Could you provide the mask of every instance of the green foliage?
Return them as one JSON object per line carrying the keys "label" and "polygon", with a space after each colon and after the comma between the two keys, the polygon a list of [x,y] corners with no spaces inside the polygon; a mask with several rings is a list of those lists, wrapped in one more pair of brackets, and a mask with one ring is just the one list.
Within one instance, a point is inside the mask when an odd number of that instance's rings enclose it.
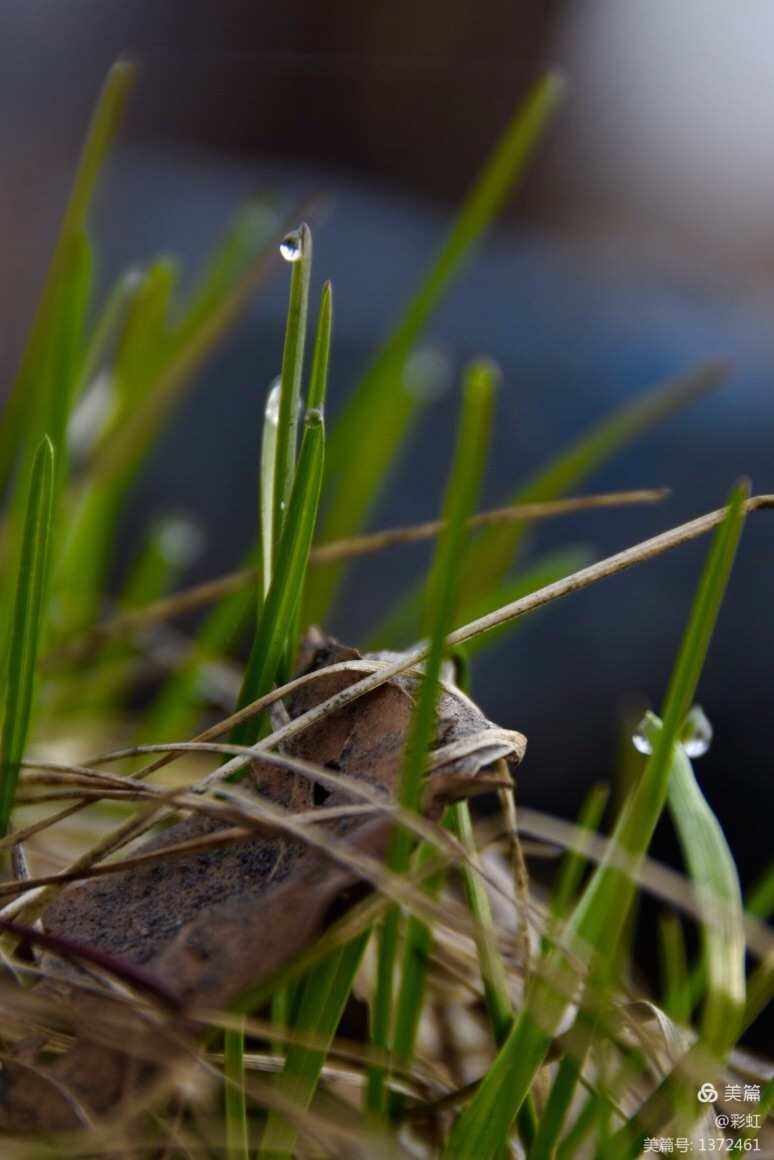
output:
{"label": "green foliage", "polygon": [[[745,488],[735,490],[725,520],[717,531],[700,582],[666,696],[662,729],[658,732],[652,754],[615,827],[608,856],[596,870],[574,910],[568,925],[567,942],[581,961],[591,965],[594,954],[611,957],[635,891],[634,880],[618,859],[635,864],[647,849],[666,800],[674,754],[688,709],[691,705],[730,572],[744,516]],[[575,970],[561,951],[552,952],[535,979],[524,1009],[499,1055],[455,1125],[447,1149],[449,1157],[495,1157],[505,1143],[512,1120],[526,1096],[567,1008],[568,998],[577,984]]]}
{"label": "green foliage", "polygon": [[[397,325],[347,405],[332,435],[330,488],[322,530],[324,540],[348,537],[361,529],[421,408],[422,398],[405,379],[406,363],[429,321],[505,203],[508,194],[521,177],[560,100],[564,82],[552,72],[538,83],[509,125],[464,202],[439,253]],[[340,564],[317,577],[309,599],[308,622],[325,622],[345,569]],[[368,447],[368,454],[357,454],[355,449]]]}
{"label": "green foliage", "polygon": [[38,651],[45,620],[45,601],[48,576],[48,558],[51,533],[55,463],[53,443],[45,435],[40,444],[33,463],[12,621],[6,684],[2,741],[2,763],[0,777],[0,837],[6,833],[11,816],[21,760],[26,746],[33,703]]}
{"label": "green foliage", "polygon": [[[746,512],[772,502],[736,488],[727,510],[702,522],[715,533],[661,711],[649,719],[652,753],[626,794],[609,840],[598,836],[609,788],[595,785],[568,840],[545,900],[525,885],[534,951],[519,981],[522,945],[498,917],[498,881],[483,850],[512,828],[515,805],[499,786],[503,815],[477,826],[466,801],[448,807],[441,827],[420,817],[428,752],[434,742],[441,665],[453,655],[467,681],[480,655],[529,612],[644,557],[629,552],[591,566],[592,548],[570,546],[533,559],[522,556],[527,523],[490,523],[470,534],[484,467],[497,372],[482,359],[468,370],[436,550],[423,588],[398,594],[395,610],[371,637],[388,650],[424,641],[395,665],[417,678],[386,864],[354,864],[374,890],[239,1001],[244,1019],[200,1013],[208,1037],[196,1064],[224,1081],[221,1109],[207,1111],[175,1080],[177,1111],[148,1117],[148,1155],[203,1149],[246,1160],[260,1132],[260,1156],[285,1157],[308,1152],[387,1155],[399,1148],[458,1158],[504,1157],[515,1143],[533,1160],[591,1155],[634,1158],[647,1131],[676,1124],[691,1129],[696,1067],[721,1075],[739,1038],[774,995],[770,936],[762,924],[774,910],[774,871],[764,875],[743,906],[734,859],[681,743]],[[146,258],[95,302],[88,208],[131,84],[132,69],[121,63],[111,72],[93,118],[39,307],[0,428],[0,477],[6,504],[0,527],[0,620],[5,678],[0,761],[0,842],[24,869],[17,834],[42,773],[28,769],[30,755],[87,744],[91,730],[168,743],[188,738],[211,709],[205,682],[218,665],[238,672],[240,644],[251,645],[236,706],[247,706],[292,676],[301,628],[314,618],[326,622],[346,565],[308,567],[322,499],[324,540],[361,530],[424,403],[411,360],[430,320],[522,175],[559,99],[561,83],[551,74],[536,86],[477,179],[439,253],[326,443],[324,412],[332,341],[333,288],[322,286],[311,361],[304,373],[313,242],[307,225],[293,233],[289,267],[278,260],[281,231],[273,213],[257,198],[238,212],[185,297],[174,258]],[[166,513],[153,513],[141,551],[109,597],[118,523],[140,474],[186,390],[272,264],[290,276],[280,382],[255,424],[259,527],[246,559],[258,582],[223,598],[199,623],[128,630],[110,637],[99,627],[106,608],[137,611],[175,590],[191,558],[191,531]],[[707,366],[643,395],[593,426],[511,494],[512,504],[563,497],[636,438],[717,384],[722,368]],[[474,1092],[465,1087],[470,1060],[424,1058],[416,1043],[420,1021],[441,1011],[440,1039],[468,988],[464,1017],[477,1022],[483,1074]],[[636,978],[630,937],[638,884],[662,894],[659,1004]],[[645,857],[668,801],[682,850],[687,882],[684,893]],[[58,768],[41,801],[64,799],[61,819],[83,808],[84,783],[94,785],[101,760]],[[108,789],[71,840],[109,832],[94,858],[119,853],[113,823],[131,803],[108,801]],[[662,1063],[643,1032],[632,1047],[637,1007],[646,1007],[668,1045],[692,1043]],[[102,1155],[104,1141],[87,1128],[84,1147],[68,1138],[29,1141],[42,1154]],[[355,982],[371,1013],[371,1043],[341,1041],[342,1025],[358,1027]],[[231,742],[271,745],[265,713],[232,728]],[[3,942],[8,985],[32,964]],[[346,690],[350,703],[383,680],[381,670]],[[45,844],[47,819],[36,801],[29,833]],[[699,930],[700,954],[692,961],[687,916]],[[359,1084],[345,1109],[337,1098],[355,1073]],[[236,809],[242,797],[220,785],[218,794]],[[699,533],[689,524],[663,550]],[[47,1049],[59,1052],[62,1030],[57,1022]],[[88,877],[90,856],[79,848],[79,872]],[[210,776],[196,800],[212,805]],[[772,1084],[762,1086],[761,1112],[771,1104]],[[128,1150],[128,1140],[110,1138],[110,1151]],[[11,914],[28,905],[26,896],[7,903]],[[557,1061],[550,1086],[543,1065]]]}
{"label": "green foliage", "polygon": [[[457,605],[459,579],[467,534],[466,522],[475,507],[485,463],[496,375],[491,365],[481,362],[471,366],[465,381],[456,452],[451,469],[444,511],[444,527],[440,536],[428,582],[424,616],[429,642],[429,652],[408,738],[398,792],[400,805],[415,813],[420,809],[423,778],[428,750],[434,737],[439,681],[445,649],[445,639],[452,626]],[[379,975],[372,1013],[372,1037],[378,1047],[389,1048],[392,1035],[402,1038],[407,1052],[417,1020],[412,1012],[406,1008],[407,1028],[392,1028],[394,972],[398,948],[400,911],[394,906],[385,917],[379,940]],[[388,865],[394,872],[405,873],[408,869],[412,844],[412,837],[403,827],[397,827],[393,835],[388,856]],[[382,1068],[373,1068],[369,1078],[369,1106],[375,1112],[383,1112],[385,1099],[384,1076]]]}

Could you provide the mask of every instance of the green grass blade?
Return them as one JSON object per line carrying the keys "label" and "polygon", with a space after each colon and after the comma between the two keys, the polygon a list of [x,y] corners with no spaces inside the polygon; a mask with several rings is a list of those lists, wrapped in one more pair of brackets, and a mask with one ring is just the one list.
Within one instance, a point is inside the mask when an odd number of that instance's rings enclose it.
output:
{"label": "green grass blade", "polygon": [[[549,501],[567,494],[611,458],[644,433],[719,385],[725,375],[725,368],[718,364],[708,364],[681,378],[667,381],[608,416],[564,450],[544,468],[514,491],[507,502],[514,504]],[[463,598],[475,607],[492,607],[511,567],[527,531],[526,524],[516,523],[486,529],[476,540],[476,551],[463,582]],[[395,647],[396,642],[415,639],[420,590],[402,595],[396,607],[377,630],[375,637],[379,647]]]}
{"label": "green grass blade", "polygon": [[331,281],[326,281],[322,289],[309,382],[306,405],[309,410],[322,408],[326,401],[333,322],[333,293]]}
{"label": "green grass blade", "polygon": [[[562,860],[550,901],[550,916],[554,921],[563,919],[569,912],[575,899],[588,861],[581,846],[566,851]],[[609,797],[609,788],[604,784],[600,783],[593,786],[589,792],[582,806],[577,819],[578,829],[594,834],[599,828]]]}
{"label": "green grass blade", "polygon": [[[633,441],[720,384],[727,371],[720,364],[707,364],[681,378],[669,380],[622,407],[594,426],[512,494],[507,502],[516,504],[557,499],[575,488],[592,473]],[[465,591],[485,596],[504,579],[525,533],[524,524],[515,523],[487,529],[477,542],[476,567],[470,569]]]}
{"label": "green grass blade", "polygon": [[[152,524],[140,553],[132,564],[116,601],[117,611],[130,611],[171,592],[200,549],[201,536],[195,525],[179,517],[167,517]],[[134,674],[136,651],[131,642],[114,639],[108,640],[91,663],[83,671],[77,667],[65,684],[67,710],[71,713],[84,711],[108,713],[119,707],[124,692]]]}
{"label": "green grass blade", "polygon": [[659,946],[663,992],[662,1008],[671,1019],[686,1026],[690,1020],[692,1006],[689,985],[687,962],[687,953],[682,923],[678,915],[668,912],[661,916],[659,927]]}
{"label": "green grass blade", "polygon": [[[324,960],[305,979],[302,986],[298,1015],[293,1023],[294,1031],[311,1035],[320,1046],[314,1050],[296,1045],[289,1046],[282,1073],[277,1082],[280,1091],[300,1112],[308,1108],[316,1090],[328,1047],[338,1027],[368,940],[368,934],[363,934]],[[292,1125],[278,1113],[270,1112],[260,1151],[260,1156],[270,1156],[273,1160],[292,1155],[296,1134]]]}
{"label": "green grass blade", "polygon": [[244,1058],[244,1030],[233,1029],[225,1032],[224,1039],[225,1112],[226,1124],[226,1153],[228,1160],[249,1160],[248,1132],[245,1089]]}
{"label": "green grass blade", "polygon": [[276,214],[262,200],[256,199],[240,208],[227,228],[224,237],[214,247],[187,301],[176,332],[179,341],[189,338],[206,326],[209,319],[248,271],[256,255],[263,249],[269,237],[273,237],[277,226]]}
{"label": "green grass blade", "polygon": [[[463,204],[439,254],[387,342],[345,408],[331,438],[331,462],[336,473],[331,482],[322,533],[323,539],[332,540],[353,535],[362,528],[420,406],[420,397],[409,389],[405,377],[406,362],[430,319],[519,180],[560,99],[563,83],[558,74],[550,73],[538,83],[511,122]],[[309,620],[323,624],[344,572],[340,564],[316,577],[309,605]]]}
{"label": "green grass blade", "polygon": [[[715,533],[666,695],[662,728],[657,734],[654,750],[638,783],[622,811],[614,831],[609,854],[596,869],[570,919],[568,931],[573,952],[586,960],[599,950],[610,956],[623,926],[635,889],[632,879],[614,860],[621,856],[636,860],[645,853],[666,801],[673,754],[694,694],[726,587],[744,518],[744,501],[749,491],[741,485],[733,492],[725,519]],[[498,1057],[452,1131],[446,1154],[456,1158],[492,1158],[506,1142],[512,1120],[531,1087],[577,983],[576,969],[558,951],[547,958],[536,976],[524,1009]]]}
{"label": "green grass blade", "polygon": [[[404,942],[400,975],[400,987],[395,1005],[394,1022],[395,1029],[392,1047],[392,1057],[398,1065],[408,1065],[413,1056],[416,1037],[419,1025],[429,965],[429,956],[432,944],[432,934],[428,925],[412,914],[405,924]],[[434,898],[442,887],[445,875],[439,872],[426,879],[424,890]],[[420,869],[433,859],[434,852],[428,844],[423,843],[417,852],[417,864]],[[398,1093],[392,1092],[387,1107],[392,1118],[397,1117],[403,1105],[403,1099]]]}
{"label": "green grass blade", "polygon": [[248,627],[254,631],[255,621],[255,601],[253,592],[247,588],[223,598],[211,611],[205,619],[192,642],[188,656],[181,661],[161,689],[143,721],[141,731],[144,739],[164,740],[189,738],[193,732],[202,707],[201,689],[206,677],[207,666],[216,663],[228,654]]}
{"label": "green grass blade", "polygon": [[[277,564],[267,598],[264,604],[248,662],[237,708],[265,694],[273,685],[296,609],[301,597],[316,520],[323,472],[325,445],[324,421],[320,410],[307,412],[305,427],[295,480],[278,547]],[[260,720],[245,721],[232,732],[232,740],[237,744],[253,744],[260,732]]]}
{"label": "green grass blade", "polygon": [[[528,1154],[529,1160],[550,1160],[554,1155],[565,1120],[575,1094],[585,1058],[596,1030],[596,1020],[584,1011],[580,1011],[574,1028],[575,1034],[560,1062],[540,1119],[538,1130]],[[550,901],[549,914],[553,923],[563,920],[573,906],[588,861],[581,841],[577,846],[566,851],[561,863]],[[608,787],[601,783],[592,787],[583,804],[576,823],[580,830],[593,835],[599,828],[609,796]],[[549,943],[544,942],[542,951],[547,952]]]}
{"label": "green grass blade", "polygon": [[276,379],[271,386],[267,398],[264,414],[261,442],[259,498],[261,542],[261,556],[263,595],[265,600],[271,583],[274,545],[274,495],[280,389],[280,380]]}
{"label": "green grass blade", "polygon": [[280,383],[279,409],[275,456],[275,474],[273,492],[274,507],[273,528],[275,545],[279,542],[294,480],[298,421],[301,407],[301,391],[312,258],[312,237],[307,225],[303,224],[292,236],[293,260]]}
{"label": "green grass blade", "polygon": [[108,360],[113,347],[124,328],[128,311],[135,296],[142,284],[143,277],[139,270],[131,269],[120,276],[110,291],[100,310],[84,350],[73,398],[73,404],[77,403],[84,392],[99,372],[104,362]]}
{"label": "green grass blade", "polygon": [[[133,463],[110,479],[75,494],[66,543],[55,573],[58,614],[57,628],[62,633],[74,633],[93,622],[98,613],[106,576],[113,552],[115,523],[134,479],[138,463]],[[171,297],[176,277],[175,266],[163,258],[149,268],[129,303],[118,343],[111,376],[113,395],[112,407],[99,438],[100,445],[109,446],[116,434],[131,417],[147,391],[152,387],[154,372],[160,361],[166,337]]]}
{"label": "green grass blade", "polygon": [[[591,551],[582,546],[559,549],[545,554],[525,565],[514,579],[505,581],[494,591],[488,592],[485,597],[476,594],[461,604],[460,619],[466,623],[479,617],[494,607],[500,607],[567,575],[591,562]],[[421,621],[421,591],[414,590],[398,603],[374,632],[364,647],[372,651],[388,648],[404,648],[415,642],[419,634]],[[466,657],[471,658],[501,640],[517,626],[507,625],[472,640],[463,647]]]}
{"label": "green grass blade", "polygon": [[[327,392],[328,377],[333,321],[333,295],[331,282],[326,280],[322,290],[306,405],[308,410],[324,408]],[[305,599],[302,593],[302,598],[297,605],[288,634],[284,664],[280,673],[281,679],[289,679],[294,673],[304,614]],[[304,593],[309,582],[308,576],[305,580]]]}
{"label": "green grass blade", "polygon": [[745,939],[743,905],[736,867],[719,823],[703,795],[684,750],[681,746],[675,750],[669,784],[669,806],[690,875],[698,891],[702,911],[706,918],[701,928],[707,975],[707,987],[700,1036],[715,1057],[722,1059],[736,1039],[745,1000]]}
{"label": "green grass blade", "polygon": [[2,779],[0,783],[0,835],[5,835],[9,825],[18,780],[19,766],[26,745],[34,695],[36,663],[44,621],[55,468],[53,444],[45,436],[37,451],[32,472],[15,602],[12,621],[2,737]]}
{"label": "green grass blade", "polygon": [[[91,486],[103,486],[118,476],[137,468],[152,446],[174,406],[197,372],[238,316],[256,283],[265,273],[274,254],[275,236],[268,228],[258,237],[249,234],[250,248],[237,263],[229,263],[232,279],[218,284],[217,291],[207,294],[207,310],[195,304],[172,329],[160,352],[164,357],[160,359],[141,399],[133,411],[111,434],[110,440],[100,440],[88,465],[88,479]],[[217,265],[217,254],[212,260]]]}
{"label": "green grass blade", "polygon": [[56,247],[51,262],[39,306],[31,328],[18,373],[4,411],[0,432],[0,491],[7,481],[15,460],[30,403],[30,395],[35,393],[42,376],[50,347],[53,321],[66,293],[68,253],[73,238],[84,230],[89,207],[97,179],[121,120],[126,100],[133,81],[134,68],[126,62],[118,62],[110,70],[93,115],[75,177],[69,202],[64,214]]}
{"label": "green grass blade", "polygon": [[[479,362],[471,367],[466,377],[457,443],[444,506],[444,528],[439,538],[428,582],[425,612],[429,651],[408,738],[399,784],[398,797],[402,807],[415,812],[420,809],[426,755],[434,736],[439,677],[444,656],[445,638],[453,622],[457,608],[460,565],[468,535],[466,521],[475,509],[485,462],[497,374],[491,364]],[[396,960],[399,913],[398,908],[391,908],[386,917],[380,935],[377,991],[372,1012],[372,1037],[377,1046],[387,1049],[391,1035],[394,966]],[[399,827],[393,832],[388,855],[389,869],[405,874],[411,855],[412,839],[408,832]],[[371,1111],[383,1113],[385,1096],[384,1072],[374,1067],[369,1076],[368,1100]],[[396,1028],[394,1034],[406,1037],[403,1030]]]}

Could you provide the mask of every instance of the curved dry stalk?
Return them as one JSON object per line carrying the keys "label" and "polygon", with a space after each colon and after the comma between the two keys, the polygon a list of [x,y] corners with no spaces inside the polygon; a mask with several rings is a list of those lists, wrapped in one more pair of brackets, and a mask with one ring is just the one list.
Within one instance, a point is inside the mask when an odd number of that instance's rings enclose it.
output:
{"label": "curved dry stalk", "polygon": [[[658,535],[586,567],[476,619],[450,633],[446,639],[446,648],[450,651],[467,641],[530,613],[548,604],[661,554],[709,532],[725,519],[727,508],[723,507]],[[256,744],[252,751],[257,755],[293,737],[393,678],[422,663],[427,657],[428,647],[424,642],[403,653],[397,660],[384,665],[362,680],[342,690],[287,723]],[[774,495],[761,495],[748,499],[744,504],[745,512],[774,507]],[[242,770],[249,758],[235,758],[214,773],[222,778]]]}
{"label": "curved dry stalk", "polygon": [[[105,638],[147,627],[199,609],[259,581],[262,573],[256,567],[236,570],[148,604],[141,608],[116,614],[96,625],[70,647],[56,651],[57,659],[77,659]],[[467,526],[472,529],[513,522],[535,522],[585,511],[658,503],[671,495],[668,487],[593,494],[559,500],[513,505],[487,510],[471,517]],[[311,550],[309,562],[312,566],[326,565],[345,559],[376,553],[395,546],[429,540],[437,536],[444,526],[442,518],[416,524],[315,545]]]}
{"label": "curved dry stalk", "polygon": [[[256,714],[312,680],[338,671],[371,669],[367,676],[274,731],[255,745],[248,755],[235,757],[210,775],[211,779],[223,778],[242,769],[255,756],[262,756],[275,746],[306,729],[388,681],[421,663],[426,657],[426,645],[420,644],[393,662],[345,661],[303,675],[274,690],[196,737],[196,741],[205,741],[221,735],[235,724]],[[727,509],[723,507],[635,545],[542,588],[454,630],[446,639],[447,648],[451,649],[466,641],[538,609],[547,604],[661,554],[707,533],[724,520]],[[73,863],[67,870],[73,871],[90,865],[130,840],[147,826],[148,819],[158,807],[150,806],[136,818],[124,824]],[[758,509],[774,507],[774,495],[765,494],[749,498],[744,505],[747,513]],[[138,778],[146,777],[173,758],[167,755],[138,773]],[[83,807],[73,806],[71,812]]]}

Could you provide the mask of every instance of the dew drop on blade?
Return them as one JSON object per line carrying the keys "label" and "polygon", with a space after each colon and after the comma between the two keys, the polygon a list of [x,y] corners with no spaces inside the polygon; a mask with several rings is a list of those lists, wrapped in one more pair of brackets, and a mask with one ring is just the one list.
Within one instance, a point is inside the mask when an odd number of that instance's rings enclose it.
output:
{"label": "dew drop on blade", "polygon": [[281,381],[279,377],[274,380],[268,394],[265,409],[265,422],[276,427],[278,423],[279,417],[281,386]]}
{"label": "dew drop on blade", "polygon": [[632,736],[632,741],[635,749],[642,754],[649,756],[652,752],[652,746],[649,727],[648,717],[647,713],[641,720],[637,726]]}
{"label": "dew drop on blade", "polygon": [[298,261],[302,255],[302,249],[301,236],[299,231],[293,231],[285,236],[280,244],[280,255],[287,261],[292,263]]}
{"label": "dew drop on blade", "polygon": [[686,755],[692,759],[703,756],[709,750],[713,737],[713,727],[700,706],[695,704],[687,716],[682,730],[681,741]]}

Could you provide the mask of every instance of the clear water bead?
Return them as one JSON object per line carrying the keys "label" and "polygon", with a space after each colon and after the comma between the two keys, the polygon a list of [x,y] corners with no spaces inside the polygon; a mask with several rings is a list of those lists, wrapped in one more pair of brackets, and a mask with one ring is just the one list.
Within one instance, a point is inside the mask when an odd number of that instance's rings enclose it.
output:
{"label": "clear water bead", "polygon": [[171,563],[180,567],[184,567],[191,563],[203,549],[205,537],[200,527],[189,519],[177,516],[170,516],[159,522],[158,537],[159,548],[165,558]]}
{"label": "clear water bead", "polygon": [[302,255],[302,244],[300,231],[292,231],[285,236],[280,244],[280,255],[287,261],[292,263],[298,261]]}
{"label": "clear water bead", "polygon": [[700,757],[707,753],[711,745],[713,737],[713,727],[700,706],[695,704],[687,716],[681,734],[681,741],[686,755],[692,759]]}
{"label": "clear water bead", "polygon": [[[713,736],[713,728],[700,706],[696,704],[687,715],[680,736],[680,740],[687,758],[693,759],[703,756],[709,750]],[[647,711],[637,726],[632,736],[633,746],[641,753],[649,757],[653,750],[653,740],[661,724],[657,717],[652,712]]]}
{"label": "clear water bead", "polygon": [[652,721],[653,715],[649,710],[639,722],[632,736],[632,741],[635,749],[642,754],[648,756],[652,753],[652,738],[653,734]]}
{"label": "clear water bead", "polygon": [[273,382],[268,394],[265,409],[265,420],[269,425],[277,426],[279,418],[281,386],[281,381],[278,376]]}

